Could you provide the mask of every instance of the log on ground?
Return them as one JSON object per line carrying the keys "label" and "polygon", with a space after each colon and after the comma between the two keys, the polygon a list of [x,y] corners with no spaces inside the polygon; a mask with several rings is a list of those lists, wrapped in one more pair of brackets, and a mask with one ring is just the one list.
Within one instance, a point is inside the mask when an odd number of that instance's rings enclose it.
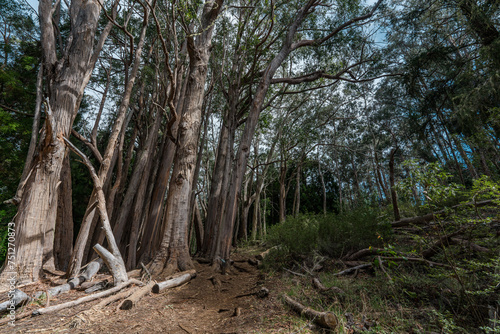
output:
{"label": "log on ground", "polygon": [[325,312],[317,311],[308,307],[304,306],[287,295],[283,295],[284,300],[286,304],[290,306],[293,310],[299,313],[309,319],[314,321],[318,325],[322,327],[334,330],[338,324],[338,320],[335,314],[331,312]]}
{"label": "log on ground", "polygon": [[[86,270],[80,275],[70,280],[65,284],[60,285],[49,289],[48,293],[51,298],[60,294],[65,293],[79,286],[83,283],[91,280],[91,279],[99,270],[103,262],[103,259],[98,258],[88,264]],[[35,295],[35,299],[41,296],[44,292],[40,292]]]}
{"label": "log on ground", "polygon": [[29,296],[24,292],[18,289],[14,289],[12,293],[10,291],[8,294],[9,300],[6,301],[0,304],[0,312],[4,312],[10,308],[14,308],[18,306],[24,302],[29,300]]}
{"label": "log on ground", "polygon": [[141,288],[136,291],[126,299],[122,302],[119,308],[123,310],[128,310],[132,308],[140,299],[150,292],[151,292],[152,287],[156,284],[155,280],[148,283],[148,284]]}
{"label": "log on ground", "polygon": [[37,309],[32,312],[33,315],[39,315],[51,313],[75,306],[107,296],[117,292],[123,289],[132,284],[143,285],[143,283],[135,279],[132,279],[125,282],[121,283],[114,287],[108,290],[104,291],[88,296],[80,298],[76,300],[60,304],[49,307]]}
{"label": "log on ground", "polygon": [[168,288],[172,288],[178,286],[187,282],[196,277],[196,271],[193,269],[194,270],[190,270],[183,272],[180,273],[174,277],[163,282],[158,283],[153,286],[152,291],[154,293],[159,293],[163,290]]}

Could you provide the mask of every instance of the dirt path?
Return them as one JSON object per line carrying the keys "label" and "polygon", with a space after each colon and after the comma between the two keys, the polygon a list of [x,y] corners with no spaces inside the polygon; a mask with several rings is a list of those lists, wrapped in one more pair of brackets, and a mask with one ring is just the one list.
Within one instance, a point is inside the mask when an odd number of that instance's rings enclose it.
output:
{"label": "dirt path", "polygon": [[[0,328],[0,333],[123,333],[267,333],[288,333],[286,317],[288,311],[284,309],[279,298],[281,291],[279,279],[267,278],[254,267],[248,264],[245,257],[236,255],[234,268],[226,275],[215,274],[208,265],[196,263],[197,277],[185,285],[169,290],[157,295],[150,295],[142,299],[137,306],[128,311],[116,310],[116,302],[99,311],[89,311],[98,301],[89,303],[54,314],[32,317],[18,320],[14,328],[5,325]],[[80,297],[84,292],[71,292],[51,301],[51,305]],[[267,287],[271,292],[268,297],[261,299],[254,295],[237,297],[257,291],[262,287]],[[213,276],[220,284],[213,284]]]}

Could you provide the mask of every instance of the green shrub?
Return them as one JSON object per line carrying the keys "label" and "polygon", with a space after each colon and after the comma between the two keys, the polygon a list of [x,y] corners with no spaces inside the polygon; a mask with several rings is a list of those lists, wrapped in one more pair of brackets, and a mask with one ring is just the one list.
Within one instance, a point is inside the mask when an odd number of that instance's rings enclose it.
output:
{"label": "green shrub", "polygon": [[340,257],[349,252],[359,250],[364,248],[381,246],[391,233],[391,228],[388,224],[379,222],[378,215],[378,211],[371,208],[361,208],[338,215],[331,214],[323,216],[318,216],[319,224],[319,236],[318,238],[319,252],[334,257]]}
{"label": "green shrub", "polygon": [[320,253],[334,257],[340,257],[349,251],[353,251],[372,246],[381,246],[392,231],[388,224],[379,223],[378,212],[370,208],[362,208],[338,215],[331,213],[326,215],[320,214],[306,214],[295,217],[288,217],[286,221],[270,228],[267,239],[270,244],[279,247],[269,261],[276,261],[280,256],[282,261],[289,256],[308,255],[316,251]]}
{"label": "green shrub", "polygon": [[271,244],[285,248],[292,254],[308,254],[317,248],[319,223],[318,222],[318,215],[308,214],[304,214],[297,217],[287,217],[285,222],[273,226],[269,229],[267,239]]}

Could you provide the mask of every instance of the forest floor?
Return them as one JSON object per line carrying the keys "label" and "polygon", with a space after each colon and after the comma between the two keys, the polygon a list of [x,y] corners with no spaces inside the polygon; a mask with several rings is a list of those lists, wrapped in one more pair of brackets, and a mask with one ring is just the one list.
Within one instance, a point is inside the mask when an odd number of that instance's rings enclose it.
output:
{"label": "forest floor", "polygon": [[[97,311],[91,308],[101,300],[84,304],[52,314],[29,317],[15,321],[15,327],[4,325],[0,326],[0,333],[152,333],[290,333],[297,327],[296,316],[283,305],[280,295],[286,290],[278,276],[271,277],[262,273],[255,267],[246,262],[249,257],[248,249],[246,253],[234,253],[235,265],[227,275],[216,274],[208,264],[194,263],[198,276],[180,287],[165,290],[159,294],[150,294],[139,301],[137,305],[130,310],[117,310],[117,302]],[[85,295],[83,291],[73,291],[50,299],[50,305],[56,304],[76,299]],[[257,291],[265,286],[270,292],[269,296],[261,299],[254,295],[246,295]],[[18,312],[32,311],[44,305],[31,304]],[[37,284],[29,288],[34,291],[47,289],[48,285]],[[220,280],[220,286],[212,283],[214,275]],[[237,308],[239,314],[235,315]]]}

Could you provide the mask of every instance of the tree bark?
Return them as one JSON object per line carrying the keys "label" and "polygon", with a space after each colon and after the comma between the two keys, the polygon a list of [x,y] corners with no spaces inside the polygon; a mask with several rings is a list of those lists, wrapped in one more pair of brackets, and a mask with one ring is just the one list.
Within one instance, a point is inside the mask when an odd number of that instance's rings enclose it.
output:
{"label": "tree bark", "polygon": [[73,247],[73,225],[72,202],[64,199],[65,198],[72,198],[72,183],[69,157],[68,153],[65,158],[63,168],[61,174],[61,179],[57,216],[54,241],[54,256],[55,268],[65,271],[67,269]]}

